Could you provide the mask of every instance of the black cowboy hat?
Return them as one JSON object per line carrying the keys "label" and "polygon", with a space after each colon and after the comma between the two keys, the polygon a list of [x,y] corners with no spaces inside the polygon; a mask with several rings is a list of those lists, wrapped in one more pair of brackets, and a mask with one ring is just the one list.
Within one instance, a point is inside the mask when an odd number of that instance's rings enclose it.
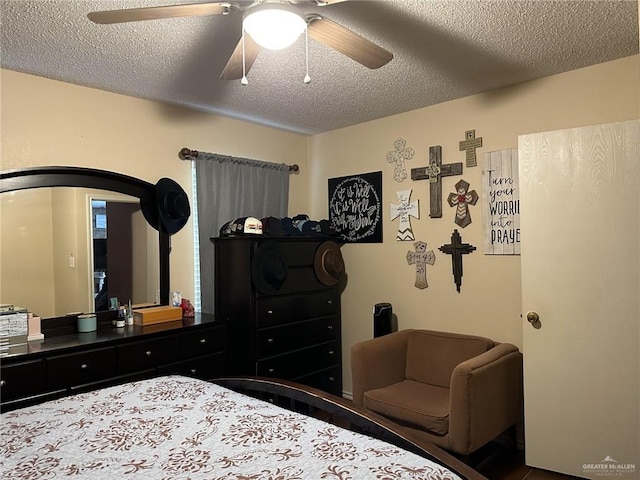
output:
{"label": "black cowboy hat", "polygon": [[259,292],[265,294],[273,294],[279,291],[285,282],[287,277],[287,265],[280,251],[278,244],[273,241],[268,241],[260,244],[254,254],[251,265],[251,274],[254,285]]}
{"label": "black cowboy hat", "polygon": [[150,225],[157,230],[161,228],[170,235],[174,234],[184,227],[188,220],[191,212],[188,198],[186,193],[178,183],[168,178],[162,178],[156,183],[155,190],[155,197],[149,194],[140,199],[141,208],[144,216]]}

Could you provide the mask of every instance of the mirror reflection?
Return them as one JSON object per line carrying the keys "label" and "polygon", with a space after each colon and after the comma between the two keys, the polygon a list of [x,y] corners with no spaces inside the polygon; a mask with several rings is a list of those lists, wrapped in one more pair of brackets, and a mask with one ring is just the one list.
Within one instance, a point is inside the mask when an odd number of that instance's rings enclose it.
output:
{"label": "mirror reflection", "polygon": [[109,191],[70,187],[28,189],[0,194],[0,303],[26,308],[35,314],[45,318],[65,315],[74,312],[91,312],[109,309],[111,299],[116,297],[119,304],[156,302],[159,288],[159,260],[158,233],[145,221],[137,198]]}

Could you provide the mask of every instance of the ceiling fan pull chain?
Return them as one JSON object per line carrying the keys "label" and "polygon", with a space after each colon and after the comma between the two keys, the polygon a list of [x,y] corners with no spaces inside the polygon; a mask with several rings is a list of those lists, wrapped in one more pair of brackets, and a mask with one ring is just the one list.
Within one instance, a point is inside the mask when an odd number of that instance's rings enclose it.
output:
{"label": "ceiling fan pull chain", "polygon": [[246,76],[246,72],[245,51],[245,32],[243,27],[242,32],[242,57],[243,75],[241,80],[241,84],[243,85],[247,85],[248,81]]}
{"label": "ceiling fan pull chain", "polygon": [[306,70],[306,74],[304,78],[304,83],[306,84],[310,83],[311,79],[309,75],[309,65],[308,44],[308,28],[305,28],[305,50]]}

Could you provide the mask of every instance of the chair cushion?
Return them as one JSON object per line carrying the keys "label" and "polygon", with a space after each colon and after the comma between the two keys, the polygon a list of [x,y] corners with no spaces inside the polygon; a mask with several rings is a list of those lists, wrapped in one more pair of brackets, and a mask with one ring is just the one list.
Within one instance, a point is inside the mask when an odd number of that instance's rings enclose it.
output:
{"label": "chair cushion", "polygon": [[414,330],[408,337],[407,351],[406,378],[431,385],[449,388],[451,375],[455,367],[462,362],[485,352],[494,346],[493,340],[481,337],[425,330]]}
{"label": "chair cushion", "polygon": [[444,435],[448,433],[449,425],[449,389],[407,380],[385,387],[364,392],[364,404],[366,408],[401,424],[417,426],[439,435]]}

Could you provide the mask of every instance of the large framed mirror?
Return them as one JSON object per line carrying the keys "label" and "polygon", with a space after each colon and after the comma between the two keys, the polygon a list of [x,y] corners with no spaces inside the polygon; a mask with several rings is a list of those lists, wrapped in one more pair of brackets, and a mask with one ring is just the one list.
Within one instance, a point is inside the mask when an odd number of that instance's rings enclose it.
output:
{"label": "large framed mirror", "polygon": [[158,303],[164,305],[169,303],[169,235],[157,222],[156,186],[140,179],[102,170],[73,167],[43,167],[0,172],[0,303],[25,308],[44,318],[58,317],[77,312],[99,312],[110,308],[109,298],[117,298],[120,303]]}

